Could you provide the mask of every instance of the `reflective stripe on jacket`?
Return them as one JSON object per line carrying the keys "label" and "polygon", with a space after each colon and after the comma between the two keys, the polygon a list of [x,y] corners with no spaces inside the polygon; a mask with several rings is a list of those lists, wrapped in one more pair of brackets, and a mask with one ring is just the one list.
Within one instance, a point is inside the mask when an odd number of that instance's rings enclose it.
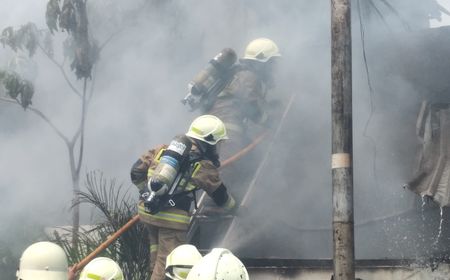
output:
{"label": "reflective stripe on jacket", "polygon": [[138,212],[140,220],[145,223],[155,226],[168,228],[180,230],[187,230],[188,226],[190,222],[190,215],[185,211],[180,209],[174,208],[169,208],[159,212],[153,215],[149,213],[145,212],[144,203],[142,201],[138,203]]}
{"label": "reflective stripe on jacket", "polygon": [[[143,203],[141,200],[138,205],[138,213],[141,221],[155,226],[181,230],[187,230],[190,220],[190,216],[188,212],[182,209],[178,209],[176,206],[164,208],[161,211],[154,215],[145,212]],[[194,170],[190,179],[183,191],[188,191],[196,189],[202,189],[210,195],[218,189],[223,184],[219,177],[219,171],[210,160],[202,160],[195,164]],[[131,178],[133,182],[139,189],[141,191],[145,190],[147,183],[147,178],[153,175],[163,149],[167,148],[167,146],[160,146],[155,149],[147,151],[133,166],[131,172]],[[194,150],[197,147],[193,146]]]}

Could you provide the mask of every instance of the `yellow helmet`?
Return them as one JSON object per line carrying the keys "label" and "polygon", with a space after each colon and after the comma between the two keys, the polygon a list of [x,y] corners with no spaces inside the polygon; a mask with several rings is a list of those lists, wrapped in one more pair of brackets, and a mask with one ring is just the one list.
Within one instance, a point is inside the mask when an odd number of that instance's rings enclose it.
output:
{"label": "yellow helmet", "polygon": [[190,137],[207,143],[213,145],[217,144],[221,140],[228,139],[226,129],[224,124],[218,117],[211,115],[203,115],[198,117],[192,122],[186,135]]}
{"label": "yellow helmet", "polygon": [[202,256],[195,246],[188,244],[184,244],[177,247],[167,256],[166,263],[166,276],[174,280],[184,280],[187,276],[192,267],[202,258]]}
{"label": "yellow helmet", "polygon": [[80,275],[79,280],[94,280],[98,279],[107,280],[123,280],[124,278],[123,273],[120,267],[116,262],[109,258],[103,257],[99,257],[92,260],[85,266]]}
{"label": "yellow helmet", "polygon": [[17,279],[26,280],[68,280],[68,265],[67,258],[63,249],[56,244],[49,242],[38,242],[29,246],[23,253],[20,259],[20,263],[19,268],[16,274]]}
{"label": "yellow helmet", "polygon": [[250,42],[246,47],[243,59],[254,60],[261,62],[265,62],[269,61],[273,57],[281,57],[278,46],[271,40],[267,38],[259,38]]}
{"label": "yellow helmet", "polygon": [[191,270],[186,280],[249,280],[249,276],[247,271],[245,267],[242,262],[227,249],[219,248],[214,248],[211,252],[203,257]]}

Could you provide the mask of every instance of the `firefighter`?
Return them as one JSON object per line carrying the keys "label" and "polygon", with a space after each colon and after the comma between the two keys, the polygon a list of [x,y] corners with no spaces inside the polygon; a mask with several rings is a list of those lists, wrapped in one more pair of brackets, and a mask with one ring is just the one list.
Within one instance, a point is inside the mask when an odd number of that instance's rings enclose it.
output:
{"label": "firefighter", "polygon": [[221,248],[214,248],[211,252],[206,255],[192,268],[187,277],[186,280],[249,280],[249,276],[247,270],[241,261],[228,250]]}
{"label": "firefighter", "polygon": [[21,254],[19,269],[16,274],[18,280],[65,280],[69,279],[68,261],[64,251],[61,247],[51,242],[45,242],[38,242],[31,245]]}
{"label": "firefighter", "polygon": [[113,260],[109,258],[105,257],[99,257],[92,260],[85,266],[80,275],[79,280],[103,279],[116,280],[123,280],[124,278],[123,273],[119,265]]}
{"label": "firefighter", "polygon": [[[281,55],[278,46],[271,40],[267,38],[259,38],[250,42],[247,46],[239,64],[234,68],[234,72],[230,81],[220,93],[207,113],[218,116],[225,124],[230,140],[223,144],[221,148],[220,155],[222,159],[227,159],[235,154],[251,143],[251,138],[249,135],[247,128],[249,121],[264,127],[270,126],[274,119],[273,111],[268,104],[266,98],[267,93],[274,87],[273,74],[276,63]],[[257,162],[257,160],[252,158],[255,154],[250,154],[248,158],[239,160],[222,172],[222,177],[228,186],[233,192],[239,201],[243,196],[245,192],[245,185],[248,183],[249,175],[253,174],[255,166],[249,163]]]}
{"label": "firefighter", "polygon": [[[138,212],[140,219],[149,229],[150,247],[150,262],[151,280],[162,280],[165,276],[165,266],[166,258],[171,251],[185,242],[187,229],[190,222],[190,209],[196,189],[203,189],[217,205],[228,211],[233,210],[236,204],[234,199],[229,193],[219,177],[218,168],[220,164],[217,152],[217,145],[228,138],[225,126],[219,118],[211,115],[202,115],[193,121],[184,137],[188,139],[189,143],[182,143],[176,142],[171,149],[172,144],[159,146],[144,153],[133,166],[131,172],[131,180],[138,188],[141,194],[141,199],[138,205]],[[160,194],[166,190],[164,186],[154,190],[152,185],[158,176],[170,174],[174,169],[168,169],[162,172],[165,167],[162,160],[169,150],[173,153],[178,150],[184,153],[184,148],[187,144],[192,145],[189,151],[189,159],[196,159],[194,165],[190,164],[192,171],[189,176],[181,180],[184,184],[182,190],[178,190],[178,196],[163,204],[157,213],[151,213],[152,208],[149,200],[148,187],[152,188],[151,193],[155,192],[160,197],[164,197],[168,193]],[[173,163],[173,157],[167,161]]]}
{"label": "firefighter", "polygon": [[239,66],[235,68],[233,76],[230,82],[218,96],[214,103],[207,113],[217,116],[224,122],[231,141],[224,144],[224,147],[233,145],[234,147],[223,149],[227,155],[220,154],[223,156],[230,156],[242,148],[248,140],[243,137],[246,133],[246,125],[249,120],[259,124],[268,124],[269,120],[266,108],[266,94],[274,86],[273,77],[273,72],[277,59],[281,56],[278,46],[271,40],[267,38],[259,38],[250,42],[245,49],[244,55],[240,60]]}
{"label": "firefighter", "polygon": [[177,247],[167,256],[166,263],[166,276],[171,279],[176,280],[185,280],[189,272],[192,268],[202,257],[202,256],[196,247],[190,244],[184,244]]}

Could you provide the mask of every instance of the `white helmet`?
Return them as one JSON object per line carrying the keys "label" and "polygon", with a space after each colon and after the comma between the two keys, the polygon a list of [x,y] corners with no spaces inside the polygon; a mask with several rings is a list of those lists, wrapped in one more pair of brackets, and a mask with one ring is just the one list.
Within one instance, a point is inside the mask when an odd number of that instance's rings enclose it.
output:
{"label": "white helmet", "polygon": [[122,270],[116,262],[109,258],[103,257],[99,257],[92,260],[85,266],[80,275],[79,280],[123,280],[124,278]]}
{"label": "white helmet", "polygon": [[202,258],[202,256],[195,246],[189,244],[185,244],[177,247],[167,256],[166,263],[166,276],[171,279],[178,280],[184,280],[187,276],[192,267]]}
{"label": "white helmet", "polygon": [[28,247],[21,255],[19,268],[16,274],[18,280],[68,280],[68,265],[67,258],[63,249],[59,246],[50,242],[37,242]]}
{"label": "white helmet", "polygon": [[192,138],[200,140],[209,144],[213,145],[217,144],[221,140],[228,139],[226,129],[224,124],[218,117],[211,115],[203,115],[198,117],[192,122],[186,135]]}
{"label": "white helmet", "polygon": [[186,280],[249,280],[249,276],[245,267],[240,260],[229,251],[229,250],[221,248],[214,248],[211,252],[203,257],[191,270]]}
{"label": "white helmet", "polygon": [[250,42],[247,46],[245,50],[243,59],[254,60],[261,62],[265,62],[269,61],[273,57],[281,57],[278,46],[271,40],[267,38],[259,38]]}

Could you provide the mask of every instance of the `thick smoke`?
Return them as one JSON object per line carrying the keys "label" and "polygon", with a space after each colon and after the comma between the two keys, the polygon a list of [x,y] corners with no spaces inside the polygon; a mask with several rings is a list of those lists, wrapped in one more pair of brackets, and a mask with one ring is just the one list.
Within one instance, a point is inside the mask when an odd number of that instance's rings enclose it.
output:
{"label": "thick smoke", "polygon": [[[285,107],[293,95],[292,106],[281,126],[261,175],[256,180],[255,191],[247,205],[253,224],[241,216],[237,233],[249,237],[226,245],[244,255],[258,257],[322,258],[331,256],[331,182],[330,159],[331,150],[330,37],[330,1],[207,1],[91,1],[91,33],[100,43],[106,42],[96,69],[94,95],[89,110],[86,128],[86,144],[83,171],[99,169],[129,185],[129,167],[143,151],[160,143],[167,143],[176,134],[183,133],[197,113],[190,113],[180,102],[186,93],[188,81],[223,47],[232,47],[241,55],[248,41],[258,37],[268,37],[277,42],[283,55],[279,68],[278,88],[268,99],[281,99]],[[357,257],[385,257],[387,251],[378,244],[385,241],[381,238],[369,244],[363,241],[374,237],[375,233],[388,234],[380,227],[372,231],[371,221],[405,211],[414,203],[414,196],[401,188],[411,175],[417,142],[414,134],[416,116],[424,89],[418,89],[389,63],[402,50],[389,42],[407,32],[427,28],[427,5],[413,9],[407,0],[391,4],[402,12],[401,17],[385,7],[378,7],[385,18],[383,22],[366,4],[361,7],[365,31],[366,56],[373,91],[369,90],[363,56],[358,11],[355,3],[353,7],[354,152],[356,247]],[[33,114],[11,104],[0,103],[0,158],[2,205],[11,205],[0,212],[1,223],[6,226],[24,215],[44,225],[70,224],[71,183],[66,147],[50,128]],[[71,93],[59,71],[46,57],[39,53],[33,58],[39,67],[36,78],[36,92],[32,105],[45,111],[64,132],[70,135],[74,133],[79,115],[76,97]],[[31,21],[45,28],[45,3],[37,1],[11,1],[7,3],[10,10],[1,10],[1,27],[16,26]],[[1,49],[0,62],[3,68],[14,54],[6,49]],[[263,159],[269,145],[270,139],[257,150]],[[68,73],[72,82],[80,89],[82,84],[74,79],[73,73]],[[86,215],[82,222],[90,222]]]}

